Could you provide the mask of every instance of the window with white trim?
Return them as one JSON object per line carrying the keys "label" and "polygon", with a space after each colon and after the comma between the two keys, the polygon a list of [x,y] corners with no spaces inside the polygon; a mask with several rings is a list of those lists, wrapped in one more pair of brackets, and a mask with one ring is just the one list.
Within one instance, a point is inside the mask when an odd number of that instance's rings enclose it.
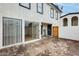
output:
{"label": "window with white trim", "polygon": [[56,15],[55,16],[57,21],[58,19],[58,11],[56,11]]}
{"label": "window with white trim", "polygon": [[19,6],[29,9],[31,9],[31,3],[19,3]]}
{"label": "window with white trim", "polygon": [[54,18],[54,9],[52,7],[50,10],[50,17],[53,18]]}
{"label": "window with white trim", "polygon": [[69,19],[65,18],[63,20],[63,26],[68,26],[68,20]]}
{"label": "window with white trim", "polygon": [[37,13],[43,14],[43,3],[37,3]]}
{"label": "window with white trim", "polygon": [[15,19],[11,18],[3,17],[3,46],[5,46],[13,44],[22,42],[22,21],[19,19]]}
{"label": "window with white trim", "polygon": [[74,26],[78,26],[78,17],[77,16],[73,16],[71,20],[71,25]]}

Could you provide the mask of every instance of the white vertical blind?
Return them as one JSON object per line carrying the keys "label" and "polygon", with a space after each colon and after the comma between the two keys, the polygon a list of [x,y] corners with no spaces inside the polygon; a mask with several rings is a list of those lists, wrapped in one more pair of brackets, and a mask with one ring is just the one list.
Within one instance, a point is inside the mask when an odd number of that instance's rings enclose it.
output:
{"label": "white vertical blind", "polygon": [[22,30],[21,26],[22,28],[21,24],[22,26],[21,21],[22,20],[9,18],[4,17],[3,20],[3,46],[9,45],[21,42],[22,40],[22,36],[21,31],[22,33],[21,28]]}

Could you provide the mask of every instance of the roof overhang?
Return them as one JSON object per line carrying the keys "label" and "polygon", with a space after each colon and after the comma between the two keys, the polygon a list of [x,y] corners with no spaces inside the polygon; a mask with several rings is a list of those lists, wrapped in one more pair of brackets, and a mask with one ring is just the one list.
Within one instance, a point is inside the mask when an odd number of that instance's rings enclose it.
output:
{"label": "roof overhang", "polygon": [[55,7],[58,11],[62,13],[62,12],[59,8],[59,7],[52,3],[48,3],[51,7]]}
{"label": "roof overhang", "polygon": [[79,12],[72,12],[74,13],[69,13],[62,16],[60,18],[64,17],[68,15],[77,14],[79,14]]}

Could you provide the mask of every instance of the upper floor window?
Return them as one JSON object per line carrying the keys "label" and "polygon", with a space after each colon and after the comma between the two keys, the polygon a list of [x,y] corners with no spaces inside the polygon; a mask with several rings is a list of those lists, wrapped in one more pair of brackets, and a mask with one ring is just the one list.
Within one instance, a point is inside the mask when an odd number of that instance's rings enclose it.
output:
{"label": "upper floor window", "polygon": [[37,13],[43,14],[43,3],[37,3]]}
{"label": "upper floor window", "polygon": [[55,16],[57,21],[58,19],[58,11],[56,11],[56,15]]}
{"label": "upper floor window", "polygon": [[19,3],[19,5],[25,8],[30,9],[31,9],[31,3]]}
{"label": "upper floor window", "polygon": [[68,20],[69,19],[65,18],[63,20],[63,26],[68,26]]}
{"label": "upper floor window", "polygon": [[50,10],[50,17],[53,18],[54,18],[54,9],[52,7]]}
{"label": "upper floor window", "polygon": [[71,25],[74,26],[78,26],[78,18],[79,17],[76,16],[72,17],[71,21]]}

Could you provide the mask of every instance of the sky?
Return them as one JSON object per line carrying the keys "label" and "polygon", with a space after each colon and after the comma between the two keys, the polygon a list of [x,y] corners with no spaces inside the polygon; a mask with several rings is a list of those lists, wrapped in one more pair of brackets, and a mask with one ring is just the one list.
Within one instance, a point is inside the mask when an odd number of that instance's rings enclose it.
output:
{"label": "sky", "polygon": [[62,12],[63,11],[62,15],[73,12],[79,12],[79,3],[58,3],[59,8],[60,7],[63,6]]}

